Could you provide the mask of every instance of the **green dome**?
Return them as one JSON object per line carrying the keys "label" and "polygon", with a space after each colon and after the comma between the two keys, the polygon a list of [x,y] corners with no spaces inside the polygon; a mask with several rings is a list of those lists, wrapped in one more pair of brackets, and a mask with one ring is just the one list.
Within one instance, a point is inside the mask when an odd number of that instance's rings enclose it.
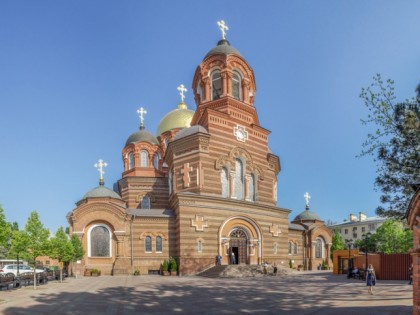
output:
{"label": "green dome", "polygon": [[165,132],[173,129],[190,127],[191,121],[194,115],[194,111],[188,109],[186,103],[179,103],[178,108],[170,112],[161,120],[157,129],[157,135],[159,136]]}
{"label": "green dome", "polygon": [[218,42],[217,46],[210,50],[204,58],[205,59],[210,56],[213,55],[217,54],[221,54],[225,55],[234,54],[242,57],[239,51],[230,45],[229,41],[223,39]]}
{"label": "green dome", "polygon": [[129,136],[126,142],[126,146],[127,145],[131,143],[134,143],[142,141],[148,142],[154,144],[158,144],[158,141],[154,135],[143,129],[140,129],[140,130],[134,133]]}
{"label": "green dome", "polygon": [[310,212],[308,207],[306,210],[302,212],[298,215],[297,215],[293,221],[297,221],[312,220],[312,221],[315,220],[321,221],[320,217],[315,213],[311,211]]}
{"label": "green dome", "polygon": [[108,197],[116,199],[122,200],[119,194],[118,194],[112,190],[106,187],[101,185],[91,190],[84,195],[82,199],[93,198],[99,198]]}

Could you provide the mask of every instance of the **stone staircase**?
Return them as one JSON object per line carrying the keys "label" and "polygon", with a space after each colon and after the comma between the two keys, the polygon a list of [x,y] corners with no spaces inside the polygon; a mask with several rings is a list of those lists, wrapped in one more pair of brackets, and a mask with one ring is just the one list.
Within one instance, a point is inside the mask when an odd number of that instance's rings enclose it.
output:
{"label": "stone staircase", "polygon": [[210,268],[202,272],[197,274],[197,276],[199,276],[211,278],[218,278],[222,272],[226,270],[228,266],[229,265],[217,265],[215,266]]}

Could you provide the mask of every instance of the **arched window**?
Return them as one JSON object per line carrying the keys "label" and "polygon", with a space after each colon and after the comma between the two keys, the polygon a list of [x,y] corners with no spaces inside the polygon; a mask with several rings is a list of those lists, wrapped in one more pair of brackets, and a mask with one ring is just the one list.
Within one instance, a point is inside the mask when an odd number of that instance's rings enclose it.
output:
{"label": "arched window", "polygon": [[148,252],[152,252],[152,238],[150,236],[146,236],[145,239],[145,251]]}
{"label": "arched window", "polygon": [[142,150],[140,153],[140,166],[143,167],[148,167],[148,152],[146,150]]}
{"label": "arched window", "polygon": [[202,102],[204,97],[203,98],[204,94],[203,96],[203,90],[201,85],[201,81],[200,81],[197,86],[197,93],[199,96],[199,100],[200,104]]}
{"label": "arched window", "polygon": [[241,100],[241,77],[237,72],[233,72],[232,79],[232,95],[235,99],[240,100]]}
{"label": "arched window", "polygon": [[111,232],[106,226],[102,225],[96,225],[90,230],[89,241],[89,257],[111,257]]}
{"label": "arched window", "polygon": [[162,241],[162,237],[161,236],[157,236],[156,239],[156,252],[162,252],[163,245]]}
{"label": "arched window", "polygon": [[131,151],[128,155],[129,166],[129,170],[133,169],[135,165],[134,153],[132,152]]}
{"label": "arched window", "polygon": [[235,197],[238,199],[243,199],[244,197],[244,180],[243,163],[240,159],[236,159],[235,162],[235,174],[234,183]]}
{"label": "arched window", "polygon": [[298,254],[298,245],[296,242],[293,247],[293,254],[296,255]]}
{"label": "arched window", "polygon": [[169,196],[172,192],[172,181],[173,177],[172,170],[169,171],[168,180],[168,182]]}
{"label": "arched window", "polygon": [[273,190],[273,198],[276,203],[277,201],[277,180],[274,181]]}
{"label": "arched window", "polygon": [[219,99],[222,93],[222,85],[221,76],[219,71],[214,71],[211,78],[212,82],[212,100],[216,100]]}
{"label": "arched window", "polygon": [[142,198],[141,205],[141,209],[150,209],[150,198],[149,196],[145,196]]}
{"label": "arched window", "polygon": [[255,201],[255,175],[253,174],[251,174],[250,179],[248,185],[249,198],[251,201]]}
{"label": "arched window", "polygon": [[222,197],[229,197],[229,177],[228,170],[226,167],[222,167],[221,175],[222,193]]}
{"label": "arched window", "polygon": [[316,239],[315,252],[315,257],[318,258],[323,258],[323,241],[319,238]]}
{"label": "arched window", "polygon": [[160,155],[161,154],[157,153],[155,154],[154,155],[153,160],[153,164],[155,169],[159,169],[159,165]]}
{"label": "arched window", "polygon": [[202,250],[202,242],[200,239],[198,242],[198,247],[197,248],[198,252],[200,252],[201,254]]}
{"label": "arched window", "polygon": [[288,244],[288,254],[290,254],[291,256],[292,252],[292,244],[290,241]]}

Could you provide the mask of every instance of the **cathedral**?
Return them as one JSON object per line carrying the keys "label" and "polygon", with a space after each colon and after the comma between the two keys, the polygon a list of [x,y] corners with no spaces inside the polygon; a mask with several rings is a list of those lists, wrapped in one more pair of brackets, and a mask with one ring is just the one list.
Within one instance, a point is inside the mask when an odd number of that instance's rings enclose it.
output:
{"label": "cathedral", "polygon": [[225,37],[227,26],[220,20],[221,39],[203,58],[192,77],[192,89],[195,101],[195,110],[190,109],[184,101],[185,86],[178,86],[182,100],[177,107],[162,118],[155,134],[147,130],[144,122],[146,111],[142,107],[137,111],[140,117],[140,128],[128,137],[122,150],[122,175],[114,189],[106,188],[102,175],[105,164],[101,159],[96,165],[101,174],[99,186],[86,193],[67,216],[71,233],[80,237],[86,254],[76,266],[81,270],[97,268],[104,274],[131,274],[136,271],[146,275],[158,273],[164,260],[172,257],[177,261],[178,275],[194,275],[215,265],[217,256],[221,257],[221,265],[234,264],[254,265],[268,263],[311,270],[323,263],[330,264],[331,232],[317,215],[309,209],[309,195],[306,194],[306,209],[289,223],[290,210],[277,207],[277,178],[281,170],[280,158],[269,149],[269,130],[261,126],[255,105],[256,81],[253,70],[238,50],[233,47]]}

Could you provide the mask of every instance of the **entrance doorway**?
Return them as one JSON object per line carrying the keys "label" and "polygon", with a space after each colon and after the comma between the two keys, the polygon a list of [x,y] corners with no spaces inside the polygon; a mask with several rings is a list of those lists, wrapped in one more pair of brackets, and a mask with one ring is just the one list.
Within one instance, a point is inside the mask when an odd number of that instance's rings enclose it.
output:
{"label": "entrance doorway", "polygon": [[[245,231],[239,228],[235,228],[230,234],[230,254],[232,257],[232,252],[235,256],[235,263],[238,264],[247,264],[249,263],[248,258],[248,248],[247,250],[248,239],[247,235]],[[232,264],[232,259],[231,262]]]}

